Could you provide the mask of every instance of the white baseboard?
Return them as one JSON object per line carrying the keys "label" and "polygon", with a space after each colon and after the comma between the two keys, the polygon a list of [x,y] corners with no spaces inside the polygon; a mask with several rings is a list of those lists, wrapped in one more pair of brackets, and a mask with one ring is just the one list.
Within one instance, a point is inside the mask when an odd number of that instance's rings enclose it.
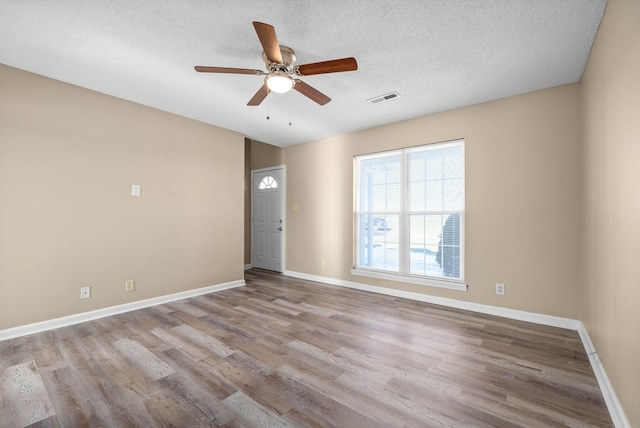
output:
{"label": "white baseboard", "polygon": [[284,274],[288,276],[350,288],[418,301],[486,314],[551,326],[574,330],[578,330],[580,322],[572,319],[553,316],[505,308],[433,296],[424,294],[393,289],[354,282],[290,271],[285,271]]}
{"label": "white baseboard", "polygon": [[630,428],[629,423],[595,350],[583,323],[577,320],[492,306],[427,295],[365,284],[292,271],[285,271],[284,274],[292,277],[381,294],[460,309],[545,325],[573,330],[577,331],[581,339],[604,398],[609,412],[616,428]]}
{"label": "white baseboard", "polygon": [[244,270],[248,270],[252,268],[253,267],[252,264],[245,264],[244,266]]}
{"label": "white baseboard", "polygon": [[188,298],[220,291],[246,285],[244,279],[241,280],[205,287],[187,291],[143,300],[96,310],[72,315],[36,323],[0,330],[0,341],[6,340],[41,332],[93,320],[135,310]]}
{"label": "white baseboard", "polygon": [[616,428],[629,428],[631,427],[606,373],[584,324],[581,321],[578,330],[577,330],[587,353],[591,365],[610,414]]}

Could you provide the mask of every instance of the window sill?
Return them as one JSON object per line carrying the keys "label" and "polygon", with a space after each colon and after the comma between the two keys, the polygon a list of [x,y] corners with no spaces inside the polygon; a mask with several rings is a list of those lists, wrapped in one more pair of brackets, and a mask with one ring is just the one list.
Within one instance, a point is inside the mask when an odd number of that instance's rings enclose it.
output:
{"label": "window sill", "polygon": [[415,284],[454,290],[461,291],[468,291],[468,285],[463,282],[452,280],[437,280],[439,279],[421,277],[385,272],[363,269],[357,269],[355,268],[350,271],[352,275],[362,276],[374,278]]}

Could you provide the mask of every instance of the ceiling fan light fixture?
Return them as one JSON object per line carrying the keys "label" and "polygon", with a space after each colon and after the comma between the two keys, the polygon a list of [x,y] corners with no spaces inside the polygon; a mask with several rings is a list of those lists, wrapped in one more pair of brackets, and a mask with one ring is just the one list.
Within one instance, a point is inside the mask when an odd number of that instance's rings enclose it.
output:
{"label": "ceiling fan light fixture", "polygon": [[271,73],[265,78],[265,82],[270,91],[278,93],[285,93],[291,90],[295,83],[293,79],[285,73],[281,71],[276,71]]}

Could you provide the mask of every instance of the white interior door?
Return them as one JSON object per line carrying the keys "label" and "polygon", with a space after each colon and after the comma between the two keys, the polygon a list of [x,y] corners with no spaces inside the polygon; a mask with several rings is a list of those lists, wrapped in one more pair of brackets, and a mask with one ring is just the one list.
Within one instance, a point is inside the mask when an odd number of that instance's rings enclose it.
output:
{"label": "white interior door", "polygon": [[284,212],[285,182],[285,175],[284,166],[257,170],[252,171],[252,254],[252,266],[283,273],[285,224]]}

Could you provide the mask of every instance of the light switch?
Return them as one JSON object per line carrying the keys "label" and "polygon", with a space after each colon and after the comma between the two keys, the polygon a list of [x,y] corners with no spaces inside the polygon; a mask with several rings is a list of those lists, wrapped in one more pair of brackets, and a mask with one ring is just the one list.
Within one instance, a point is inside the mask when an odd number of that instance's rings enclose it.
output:
{"label": "light switch", "polygon": [[291,211],[294,211],[295,212],[299,211],[299,207],[298,204],[292,204],[291,207]]}
{"label": "light switch", "polygon": [[132,196],[140,196],[141,194],[141,189],[140,185],[132,185],[132,189],[131,192]]}

